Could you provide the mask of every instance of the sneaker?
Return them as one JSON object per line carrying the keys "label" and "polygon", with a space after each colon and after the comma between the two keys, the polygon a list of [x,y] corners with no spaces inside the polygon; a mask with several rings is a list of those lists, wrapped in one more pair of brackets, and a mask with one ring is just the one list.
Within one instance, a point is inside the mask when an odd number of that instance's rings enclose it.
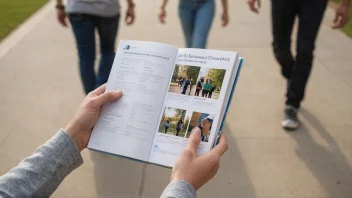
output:
{"label": "sneaker", "polygon": [[287,105],[284,112],[285,112],[285,117],[283,121],[282,120],[282,125],[284,129],[290,130],[294,130],[298,128],[299,126],[299,121],[297,117],[297,108],[293,107],[294,106]]}

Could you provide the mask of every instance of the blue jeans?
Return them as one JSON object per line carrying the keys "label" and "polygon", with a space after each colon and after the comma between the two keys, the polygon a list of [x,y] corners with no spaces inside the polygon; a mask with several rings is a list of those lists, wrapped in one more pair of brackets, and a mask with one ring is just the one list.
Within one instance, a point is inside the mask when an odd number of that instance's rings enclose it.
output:
{"label": "blue jeans", "polygon": [[[119,21],[119,15],[112,17],[102,17],[90,15],[82,14],[70,14],[69,18],[75,37],[78,50],[79,60],[79,65],[81,77],[85,93],[87,94],[101,85],[107,82],[114,59],[115,55],[115,42]],[[95,29],[97,29],[99,34],[100,42],[100,49],[101,57],[99,65],[98,73],[96,76],[94,69],[96,55],[95,34]]]}
{"label": "blue jeans", "polygon": [[215,4],[214,0],[180,0],[179,7],[179,15],[183,30],[186,41],[186,48],[206,48],[207,40],[209,31],[211,27],[214,16],[215,10]]}

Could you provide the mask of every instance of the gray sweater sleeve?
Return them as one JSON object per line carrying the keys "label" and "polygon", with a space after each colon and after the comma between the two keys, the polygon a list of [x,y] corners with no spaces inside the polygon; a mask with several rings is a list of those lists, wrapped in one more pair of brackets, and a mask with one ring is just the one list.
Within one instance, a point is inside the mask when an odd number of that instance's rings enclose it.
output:
{"label": "gray sweater sleeve", "polygon": [[197,197],[195,189],[194,190],[193,186],[186,182],[181,180],[177,180],[179,181],[174,181],[168,184],[168,185],[163,192],[161,196],[161,198],[195,198]]}
{"label": "gray sweater sleeve", "polygon": [[76,145],[68,134],[67,134],[61,129],[58,133],[43,145],[38,148],[33,154],[25,159],[17,166],[4,175],[0,177],[0,197],[49,197],[56,189],[62,181],[71,171],[80,166],[84,162]]}
{"label": "gray sweater sleeve", "polygon": [[[68,134],[67,134],[61,129],[58,133],[43,145],[38,148],[33,154],[25,159],[17,166],[4,175],[0,177],[0,197],[4,198],[23,197],[49,197],[56,189],[65,177],[76,168],[80,166],[83,162],[81,155],[76,145]],[[185,181],[174,181],[168,185],[161,196],[163,198],[196,198],[196,193],[193,187]]]}

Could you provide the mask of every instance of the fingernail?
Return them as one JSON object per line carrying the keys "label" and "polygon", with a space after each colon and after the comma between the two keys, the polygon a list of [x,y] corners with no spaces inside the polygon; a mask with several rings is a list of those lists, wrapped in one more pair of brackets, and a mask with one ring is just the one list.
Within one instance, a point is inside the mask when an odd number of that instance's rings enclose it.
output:
{"label": "fingernail", "polygon": [[116,94],[118,94],[122,93],[122,90],[119,90],[115,91]]}
{"label": "fingernail", "polygon": [[193,128],[191,133],[194,133],[196,135],[200,135],[200,129],[197,127],[195,127]]}

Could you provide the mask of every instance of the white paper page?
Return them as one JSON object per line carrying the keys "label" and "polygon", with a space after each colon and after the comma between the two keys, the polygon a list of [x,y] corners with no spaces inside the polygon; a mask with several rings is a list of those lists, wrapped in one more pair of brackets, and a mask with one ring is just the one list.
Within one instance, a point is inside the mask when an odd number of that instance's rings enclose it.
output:
{"label": "white paper page", "polygon": [[[233,52],[198,49],[179,49],[173,73],[169,84],[169,88],[163,105],[162,114],[160,115],[159,122],[149,160],[150,162],[167,166],[173,166],[179,155],[185,147],[192,128],[202,126],[202,140],[197,154],[202,154],[206,152],[211,148],[213,140],[217,134],[216,130],[219,124],[219,118],[227,89],[236,58],[237,53]],[[203,77],[204,79],[201,90],[198,95],[196,89],[198,83]],[[213,90],[209,99],[210,91],[215,86],[215,91]],[[182,81],[183,77],[187,78]]]}
{"label": "white paper page", "polygon": [[123,90],[123,95],[118,101],[104,105],[100,116],[93,130],[88,146],[89,148],[114,154],[126,156],[140,160],[147,161],[164,99],[177,52],[177,48],[167,45],[158,43],[137,41],[121,41],[114,62],[107,85],[107,91],[116,90]]}

